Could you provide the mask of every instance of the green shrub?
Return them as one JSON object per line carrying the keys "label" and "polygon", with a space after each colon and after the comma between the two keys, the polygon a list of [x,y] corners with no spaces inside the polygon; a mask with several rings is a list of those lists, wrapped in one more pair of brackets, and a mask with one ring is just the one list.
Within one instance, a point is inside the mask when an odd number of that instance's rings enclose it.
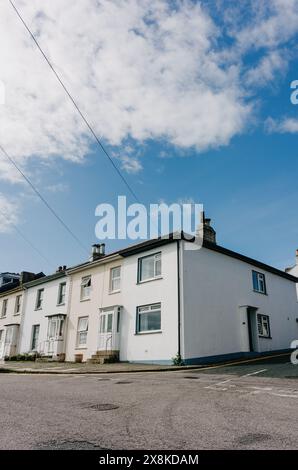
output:
{"label": "green shrub", "polygon": [[173,365],[178,366],[183,366],[184,364],[180,354],[178,352],[175,357],[172,358],[173,364]]}

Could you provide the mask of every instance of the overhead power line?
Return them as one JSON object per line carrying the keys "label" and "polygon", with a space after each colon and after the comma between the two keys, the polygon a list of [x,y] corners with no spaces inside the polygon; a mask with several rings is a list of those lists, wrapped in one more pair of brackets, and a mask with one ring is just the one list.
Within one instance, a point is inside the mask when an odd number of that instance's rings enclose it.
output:
{"label": "overhead power line", "polygon": [[23,18],[19,11],[14,4],[12,0],[9,0],[12,7],[29,34],[52,71],[69,98],[72,103],[79,114],[88,128],[100,148],[104,153],[123,182],[133,197],[137,202],[141,202],[138,197],[124,176],[121,171],[115,163],[102,143],[87,118],[84,114],[64,83],[62,79],[52,64],[27,24]]}
{"label": "overhead power line", "polygon": [[28,184],[43,203],[48,209],[64,228],[72,237],[77,243],[85,252],[89,253],[87,249],[81,241],[57,213],[51,206],[48,202],[31,181],[23,172],[14,160],[6,151],[0,143],[0,149],[7,159],[16,169],[20,173],[23,178]]}
{"label": "overhead power line", "polygon": [[[8,220],[9,223],[24,241],[45,261],[48,265],[53,266],[52,262],[45,256],[43,254],[24,234],[21,231],[13,222],[9,221]],[[7,214],[5,214],[0,208],[0,215],[7,220]]]}

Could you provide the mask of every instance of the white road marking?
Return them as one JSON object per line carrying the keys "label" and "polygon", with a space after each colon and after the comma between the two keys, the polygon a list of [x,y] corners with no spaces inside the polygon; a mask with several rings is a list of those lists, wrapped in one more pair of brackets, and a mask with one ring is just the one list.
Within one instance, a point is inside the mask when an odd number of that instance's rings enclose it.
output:
{"label": "white road marking", "polygon": [[263,369],[261,370],[260,370],[250,373],[240,376],[240,378],[245,377],[252,376],[266,371],[269,369]]}

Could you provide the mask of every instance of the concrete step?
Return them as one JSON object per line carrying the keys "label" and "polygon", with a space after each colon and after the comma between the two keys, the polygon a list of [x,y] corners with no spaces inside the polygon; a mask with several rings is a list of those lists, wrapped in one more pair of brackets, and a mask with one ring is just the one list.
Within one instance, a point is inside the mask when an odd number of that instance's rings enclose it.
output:
{"label": "concrete step", "polygon": [[119,355],[119,350],[99,350],[95,352],[94,356],[102,356],[115,355]]}

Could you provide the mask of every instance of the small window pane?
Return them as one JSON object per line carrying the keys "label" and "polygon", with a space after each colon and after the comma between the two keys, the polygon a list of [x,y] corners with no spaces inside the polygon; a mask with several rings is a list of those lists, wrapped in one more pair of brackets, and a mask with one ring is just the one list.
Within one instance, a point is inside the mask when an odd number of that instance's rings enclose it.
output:
{"label": "small window pane", "polygon": [[113,320],[113,314],[111,313],[112,314],[108,314],[107,325],[107,332],[112,332]]}

